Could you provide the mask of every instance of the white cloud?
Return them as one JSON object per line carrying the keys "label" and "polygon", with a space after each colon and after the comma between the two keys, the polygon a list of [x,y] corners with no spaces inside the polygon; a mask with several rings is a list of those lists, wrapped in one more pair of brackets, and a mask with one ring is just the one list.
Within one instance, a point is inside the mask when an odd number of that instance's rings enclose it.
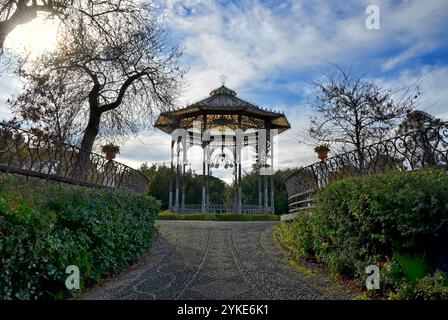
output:
{"label": "white cloud", "polygon": [[422,42],[415,46],[409,48],[399,54],[388,59],[381,66],[382,70],[387,71],[393,68],[406,62],[411,59],[429,51],[437,47],[434,43],[426,43]]}
{"label": "white cloud", "polygon": [[164,163],[169,164],[170,158],[170,135],[158,131],[156,132],[147,132],[141,135],[137,138],[129,138],[121,147],[122,152],[118,155],[117,160],[135,168],[139,167],[142,163],[146,162],[150,164],[155,163],[160,164]]}
{"label": "white cloud", "polygon": [[[424,1],[330,1],[286,1],[271,5],[253,0],[235,3],[227,2],[187,0],[166,0],[164,20],[184,50],[184,63],[190,66],[186,87],[180,98],[180,106],[207,96],[209,91],[219,85],[219,74],[229,75],[227,85],[238,90],[240,96],[258,96],[261,91],[275,90],[281,94],[290,93],[298,95],[298,100],[281,106],[285,111],[293,128],[279,137],[279,159],[281,167],[304,165],[314,162],[316,158],[312,148],[298,143],[294,137],[308,127],[311,111],[303,104],[312,92],[311,84],[307,80],[316,78],[322,68],[328,62],[334,62],[345,66],[356,65],[363,71],[369,70],[394,72],[399,67],[405,68],[410,60],[445,45],[439,38],[444,35],[448,11],[448,2],[444,0]],[[405,70],[380,80],[386,85],[409,84],[425,74],[422,85],[424,90],[423,102],[425,106],[434,106],[428,111],[448,120],[447,102],[448,67],[443,65],[438,67],[422,66]],[[130,139],[122,147],[118,160],[137,168],[142,162],[169,162],[169,136],[157,130],[149,136],[146,132],[140,140]],[[366,16],[364,10],[369,4],[377,4],[381,11],[381,29],[376,31],[366,30],[364,23]],[[2,77],[0,81],[0,98],[4,98],[11,92],[10,83]],[[0,117],[7,111],[0,103]],[[389,50],[393,51],[395,55],[385,54]],[[266,106],[261,99],[258,104]]]}
{"label": "white cloud", "polygon": [[438,65],[434,66],[427,66],[411,69],[405,69],[394,77],[388,78],[379,78],[377,79],[383,87],[400,88],[408,86],[412,86],[418,84],[423,93],[420,98],[418,108],[443,119],[448,121],[448,65],[441,66]]}
{"label": "white cloud", "polygon": [[431,51],[435,46],[433,39],[443,28],[447,15],[448,3],[444,1],[419,2],[411,1],[397,5],[387,1],[378,1],[381,11],[382,29],[378,31],[367,30],[364,25],[365,17],[364,9],[370,1],[348,3],[315,1],[311,3],[297,1],[274,8],[266,6],[257,1],[247,1],[239,5],[230,3],[223,7],[217,2],[182,1],[177,3],[170,1],[171,11],[166,21],[174,32],[182,34],[184,50],[191,67],[190,78],[191,87],[185,94],[191,98],[207,92],[213,84],[218,84],[218,77],[221,72],[229,75],[229,84],[238,87],[247,87],[273,78],[280,79],[288,72],[321,66],[327,61],[345,64],[371,57],[387,48],[393,48],[397,45],[406,49],[382,64],[383,68],[388,70],[413,57],[420,53]]}
{"label": "white cloud", "polygon": [[0,77],[0,121],[4,120],[8,120],[12,117],[12,113],[10,108],[6,100],[10,98],[19,91],[20,84],[19,80],[14,76],[8,72],[4,72]]}

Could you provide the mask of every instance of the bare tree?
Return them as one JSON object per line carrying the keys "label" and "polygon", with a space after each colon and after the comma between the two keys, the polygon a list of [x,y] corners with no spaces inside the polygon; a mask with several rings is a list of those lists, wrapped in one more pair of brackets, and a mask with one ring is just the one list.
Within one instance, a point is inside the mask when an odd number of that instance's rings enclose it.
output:
{"label": "bare tree", "polygon": [[[171,45],[168,35],[157,23],[150,5],[139,6],[128,9],[129,15],[101,15],[94,21],[82,15],[72,15],[66,23],[70,25],[62,36],[57,50],[38,58],[34,63],[24,62],[18,73],[26,82],[24,90],[12,104],[18,112],[32,110],[34,101],[38,100],[42,103],[51,103],[50,96],[41,93],[44,87],[54,95],[59,95],[58,100],[65,109],[77,108],[77,116],[86,115],[86,124],[82,136],[80,146],[85,151],[91,151],[98,133],[114,136],[133,134],[152,124],[153,117],[157,111],[170,109],[174,102],[184,71],[177,66],[180,53],[177,47]],[[73,99],[59,99],[68,92]],[[90,28],[92,23],[99,23],[102,28]],[[85,164],[87,159],[80,161]]]}
{"label": "bare tree", "polygon": [[311,124],[308,133],[311,138],[322,143],[339,145],[344,150],[362,149],[366,144],[380,140],[396,126],[398,121],[414,108],[417,99],[421,93],[417,86],[408,87],[396,90],[382,87],[374,81],[369,79],[364,75],[356,78],[351,71],[346,71],[335,64],[325,79],[314,82],[315,96],[311,106],[318,114],[311,119]]}
{"label": "bare tree", "polygon": [[12,32],[17,26],[30,22],[36,18],[41,13],[46,19],[56,19],[61,22],[65,23],[68,19],[70,15],[82,15],[90,20],[90,28],[102,30],[103,36],[107,35],[107,28],[101,24],[105,22],[104,16],[111,17],[112,15],[127,14],[136,10],[136,0],[104,0],[100,1],[86,0],[0,0],[0,50],[3,51],[4,43],[8,34]]}
{"label": "bare tree", "polygon": [[46,1],[42,0],[0,0],[0,49],[3,49],[4,42],[8,34],[14,30],[18,26],[29,22],[36,18],[38,13],[44,13],[49,17],[57,16],[64,17],[67,7],[73,2],[70,0],[51,1],[51,0]]}
{"label": "bare tree", "polygon": [[67,74],[63,73],[58,73],[53,77],[42,80],[39,76],[35,78],[30,75],[28,79],[29,82],[24,91],[16,99],[9,101],[12,105],[13,110],[16,110],[16,125],[27,124],[35,130],[40,132],[44,135],[60,143],[67,143],[77,144],[83,131],[83,123],[82,119],[85,118],[85,110],[81,107],[87,95],[79,95],[79,93],[68,89],[67,84]]}

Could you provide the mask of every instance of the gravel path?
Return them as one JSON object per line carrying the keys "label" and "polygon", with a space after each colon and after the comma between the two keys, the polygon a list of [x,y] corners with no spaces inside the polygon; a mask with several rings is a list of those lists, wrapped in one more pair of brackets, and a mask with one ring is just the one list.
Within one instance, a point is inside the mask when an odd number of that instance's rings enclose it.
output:
{"label": "gravel path", "polygon": [[158,221],[160,233],[150,254],[140,263],[127,272],[110,280],[86,293],[82,299],[348,299],[352,296],[350,292],[336,285],[322,274],[315,276],[306,275],[290,265],[279,248],[273,243],[273,229],[276,222],[224,222],[202,221]]}

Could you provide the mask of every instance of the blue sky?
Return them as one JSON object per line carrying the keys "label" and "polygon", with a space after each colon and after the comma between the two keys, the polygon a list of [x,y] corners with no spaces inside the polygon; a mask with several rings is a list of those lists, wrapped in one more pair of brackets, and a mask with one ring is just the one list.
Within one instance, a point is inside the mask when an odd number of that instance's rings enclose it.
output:
{"label": "blue sky", "polygon": [[[312,92],[312,82],[322,76],[331,61],[346,68],[351,67],[355,73],[369,72],[369,76],[385,86],[396,87],[414,83],[419,80],[424,93],[421,100],[421,108],[448,121],[448,27],[448,0],[394,1],[362,1],[358,0],[332,1],[312,0],[302,1],[226,1],[166,0],[158,2],[162,22],[166,24],[174,42],[183,49],[182,65],[190,67],[185,88],[179,98],[179,107],[208,95],[209,91],[220,85],[219,75],[224,74],[228,75],[227,86],[237,91],[239,96],[265,107],[285,110],[293,128],[279,138],[279,161],[281,166],[296,166],[315,162],[315,155],[310,147],[297,143],[295,136],[307,128],[312,113],[307,103]],[[123,152],[118,159],[137,167],[142,161],[159,162],[169,159],[169,138],[156,130],[151,133],[146,133],[139,139],[131,139],[122,148]],[[380,30],[369,30],[365,27],[366,9],[370,5],[376,5],[380,10]],[[0,85],[4,92],[7,84],[2,80]]]}

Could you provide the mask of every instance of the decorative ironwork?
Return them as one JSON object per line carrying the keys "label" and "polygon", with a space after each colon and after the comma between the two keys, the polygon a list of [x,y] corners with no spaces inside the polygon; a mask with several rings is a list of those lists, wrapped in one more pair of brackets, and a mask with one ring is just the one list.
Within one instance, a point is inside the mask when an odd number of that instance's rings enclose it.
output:
{"label": "decorative ironwork", "polygon": [[161,113],[155,124],[156,127],[165,132],[170,134],[175,130],[181,128],[188,130],[193,129],[195,121],[201,121],[204,129],[213,129],[222,131],[240,129],[244,131],[248,129],[266,128],[268,124],[270,129],[277,129],[279,133],[289,129],[290,125],[284,114],[263,108],[248,102],[238,97],[236,92],[224,86],[211,91],[209,97],[203,99],[187,106],[183,108],[167,112]]}
{"label": "decorative ironwork", "polygon": [[[142,173],[121,163],[108,160],[101,155],[83,150],[75,146],[63,143],[59,143],[42,135],[0,123],[0,171],[72,184],[94,187],[103,187],[117,189],[122,189],[134,192],[146,193],[148,186],[148,180]],[[79,161],[82,155],[86,161]]]}
{"label": "decorative ironwork", "polygon": [[448,121],[437,126],[425,128],[373,144],[363,148],[344,153],[299,169],[286,178],[285,183],[288,195],[289,207],[289,212],[295,212],[299,210],[314,207],[316,202],[314,195],[315,191],[333,181],[348,177],[370,175],[396,170],[401,171],[409,171],[429,167],[441,167],[448,168]]}
{"label": "decorative ironwork", "polygon": [[[255,205],[242,205],[241,210],[241,214],[271,214],[271,208],[269,207],[266,208],[261,206]],[[216,204],[211,205],[207,207],[209,213],[234,213],[234,206],[230,205]],[[201,204],[186,204],[183,208],[179,208],[179,213],[189,214],[196,213],[201,213]]]}
{"label": "decorative ironwork", "polygon": [[[186,204],[186,186],[184,182],[185,172],[185,166],[191,165],[187,151],[194,146],[199,146],[202,150],[202,160],[201,203],[200,212],[229,212],[242,213],[275,212],[273,175],[269,176],[270,184],[266,176],[271,173],[268,169],[274,165],[274,136],[290,128],[290,124],[283,113],[261,108],[237,97],[236,92],[223,85],[209,93],[209,97],[180,109],[170,111],[160,114],[154,126],[171,135],[171,164],[168,201],[168,208],[176,213],[185,212],[193,212],[198,210],[197,205]],[[254,207],[242,205],[242,149],[247,146],[254,148],[256,154],[255,163],[265,165],[260,168],[258,198],[260,203]],[[228,207],[223,204],[210,205],[210,178],[214,169],[221,168],[231,169],[234,177],[234,195],[233,207]],[[217,155],[213,152],[219,149],[221,152]],[[264,199],[263,205],[260,199]]]}

